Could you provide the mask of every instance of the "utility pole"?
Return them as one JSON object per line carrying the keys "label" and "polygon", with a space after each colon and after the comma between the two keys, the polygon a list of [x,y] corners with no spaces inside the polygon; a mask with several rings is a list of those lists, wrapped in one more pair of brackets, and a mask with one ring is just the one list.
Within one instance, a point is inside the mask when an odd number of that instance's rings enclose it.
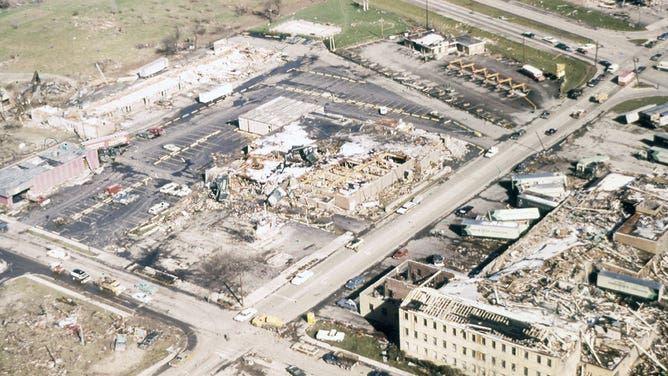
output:
{"label": "utility pole", "polygon": [[426,0],[426,29],[429,30],[429,5],[428,0]]}
{"label": "utility pole", "polygon": [[535,132],[541,144],[543,151],[545,151],[545,146],[540,136],[536,130]]}
{"label": "utility pole", "polygon": [[239,275],[240,283],[240,292],[241,304],[243,308],[245,305],[244,300],[243,285],[242,274]]}
{"label": "utility pole", "polygon": [[598,50],[599,46],[597,41],[595,41],[595,59],[594,57],[595,68],[597,67],[598,61]]}
{"label": "utility pole", "polygon": [[639,76],[637,69],[637,63],[639,60],[639,58],[635,57],[633,59],[634,67],[634,71],[637,83],[637,85],[640,85]]}
{"label": "utility pole", "polygon": [[523,52],[523,64],[526,64],[526,59],[525,42],[525,37],[523,34],[522,38]]}

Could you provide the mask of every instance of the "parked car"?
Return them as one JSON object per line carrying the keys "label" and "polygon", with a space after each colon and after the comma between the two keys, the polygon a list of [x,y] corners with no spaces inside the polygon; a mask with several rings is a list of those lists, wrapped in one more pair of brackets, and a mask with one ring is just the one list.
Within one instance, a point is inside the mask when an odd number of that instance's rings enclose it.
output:
{"label": "parked car", "polygon": [[593,78],[587,82],[587,86],[590,87],[594,87],[600,83],[600,79],[598,78]]}
{"label": "parked car", "polygon": [[571,51],[571,47],[564,43],[560,42],[555,45],[556,48],[561,49],[565,51]]}
{"label": "parked car", "polygon": [[567,94],[568,98],[573,99],[577,99],[583,94],[583,90],[580,88],[574,88],[570,90],[569,90]]}
{"label": "parked car", "polygon": [[644,43],[643,46],[649,49],[650,49],[656,46],[659,42],[658,40],[651,40]]}
{"label": "parked car", "polygon": [[163,148],[171,152],[178,152],[182,149],[178,146],[173,144],[167,144],[163,145]]}
{"label": "parked car", "polygon": [[257,313],[257,309],[253,308],[248,308],[241,311],[235,316],[234,316],[233,320],[240,322],[244,322],[254,317]]}
{"label": "parked car", "polygon": [[521,162],[512,170],[517,173],[522,173],[526,171],[528,167],[527,163],[525,162]]}
{"label": "parked car", "polygon": [[650,57],[651,62],[652,61],[656,61],[660,60],[663,55],[663,53],[657,53]]}
{"label": "parked car", "polygon": [[435,254],[430,256],[431,262],[434,266],[440,266],[438,267],[444,266],[444,258],[442,255],[438,254]]}
{"label": "parked car", "polygon": [[530,32],[526,31],[528,32],[523,32],[521,35],[528,38],[534,38],[535,36],[536,35],[532,32]]}
{"label": "parked car", "polygon": [[646,70],[646,66],[638,66],[636,69],[636,73],[640,73]]}
{"label": "parked car", "polygon": [[308,279],[314,275],[314,272],[309,270],[304,270],[306,271],[299,272],[290,282],[294,285],[300,285],[307,281]]}
{"label": "parked car", "polygon": [[140,350],[141,349],[146,349],[149,347],[158,340],[161,334],[160,332],[150,332],[142,341],[139,345]]}
{"label": "parked car", "polygon": [[329,352],[323,355],[323,361],[324,361],[328,364],[337,365],[338,363],[338,359],[334,353],[335,352]]}
{"label": "parked car", "polygon": [[549,118],[550,114],[551,115],[549,111],[543,111],[540,116],[540,118],[545,119]]}
{"label": "parked car", "polygon": [[190,351],[183,351],[176,355],[168,364],[172,367],[177,367],[189,359],[190,355]]}
{"label": "parked car", "polygon": [[668,32],[664,33],[663,33],[658,36],[657,35],[657,40],[664,41],[662,40],[667,40],[668,38]]}
{"label": "parked car", "polygon": [[390,376],[389,373],[388,373],[384,371],[374,370],[370,372],[369,372],[367,376]]}
{"label": "parked car", "polygon": [[353,290],[364,284],[366,281],[366,277],[363,275],[359,275],[347,281],[347,282],[344,286],[346,289]]}
{"label": "parked car", "polygon": [[600,60],[599,63],[600,64],[605,67],[607,68],[609,66],[613,64],[609,61],[605,60]]}
{"label": "parked car", "polygon": [[406,248],[401,248],[401,249],[396,251],[393,255],[392,258],[396,259],[400,259],[406,256],[409,252],[410,251]]}
{"label": "parked car", "polygon": [[9,228],[8,223],[4,221],[0,220],[0,232],[7,232]]}
{"label": "parked car", "polygon": [[292,365],[291,365],[287,367],[286,370],[290,375],[295,376],[306,376],[306,373],[300,368],[296,366]]}
{"label": "parked car", "polygon": [[461,217],[469,213],[474,207],[470,205],[469,205],[458,208],[455,212],[455,215]]}
{"label": "parked car", "polygon": [[345,247],[356,251],[363,242],[364,240],[360,238],[356,238],[347,243]]}
{"label": "parked car", "polygon": [[341,299],[336,302],[337,306],[351,311],[356,312],[358,311],[358,307],[356,302],[354,300],[350,299]]}
{"label": "parked car", "polygon": [[155,205],[154,205],[148,210],[149,214],[155,215],[160,213],[170,207],[169,203],[163,201],[159,203]]}
{"label": "parked car", "polygon": [[510,139],[515,140],[519,139],[522,136],[526,133],[526,130],[522,128],[521,128],[514,132],[510,135]]}
{"label": "parked car", "polygon": [[82,270],[77,268],[78,269],[73,269],[70,273],[70,275],[74,281],[80,282],[81,283],[85,283],[89,281],[90,277],[88,273]]}
{"label": "parked car", "polygon": [[556,133],[557,131],[557,129],[553,128],[551,128],[545,131],[546,136],[547,135],[552,135]]}
{"label": "parked car", "polygon": [[587,49],[580,47],[576,49],[576,53],[577,52],[581,54],[586,55],[588,51]]}

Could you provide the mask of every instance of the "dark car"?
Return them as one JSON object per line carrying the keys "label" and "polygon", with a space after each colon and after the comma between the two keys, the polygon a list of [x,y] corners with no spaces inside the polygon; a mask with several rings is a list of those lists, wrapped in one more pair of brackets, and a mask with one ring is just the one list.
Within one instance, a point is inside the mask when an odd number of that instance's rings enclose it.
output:
{"label": "dark car", "polygon": [[664,55],[661,53],[657,53],[650,57],[650,60],[653,61],[657,61]]}
{"label": "dark car", "polygon": [[639,73],[644,72],[642,71],[646,70],[646,66],[639,66],[636,68],[636,72]]}
{"label": "dark car", "polygon": [[651,40],[644,43],[643,46],[650,49],[656,46],[659,42],[658,40]]}
{"label": "dark car", "polygon": [[577,52],[581,54],[586,55],[588,51],[587,49],[580,47],[581,48],[577,48],[576,51]]}
{"label": "dark car", "polygon": [[431,263],[435,266],[444,266],[444,258],[442,255],[438,254],[435,254],[430,256]]}
{"label": "dark car", "polygon": [[358,307],[355,301],[351,299],[341,299],[336,302],[337,306],[341,308],[356,312],[358,311]]}
{"label": "dark car", "polygon": [[583,95],[583,90],[579,88],[574,88],[570,90],[569,90],[567,94],[568,98],[572,99],[576,99]]}
{"label": "dark car", "polygon": [[526,133],[526,130],[522,128],[514,132],[510,135],[510,139],[516,140],[518,139]]}
{"label": "dark car", "polygon": [[546,136],[547,135],[552,135],[556,133],[557,131],[557,129],[553,128],[551,128],[545,131]]}
{"label": "dark car", "polygon": [[523,32],[521,35],[528,38],[534,38],[535,36],[536,35],[532,32]]}
{"label": "dark car", "polygon": [[555,46],[556,48],[561,49],[565,51],[571,51],[571,47],[564,43],[557,43]]}
{"label": "dark car", "polygon": [[338,364],[338,357],[333,353],[335,352],[329,352],[325,354],[324,354],[322,360],[329,364],[336,365]]}
{"label": "dark car", "polygon": [[390,376],[389,373],[388,373],[384,371],[374,370],[370,372],[367,376]]}
{"label": "dark car", "polygon": [[347,289],[353,290],[364,284],[366,281],[366,277],[362,275],[359,275],[347,281],[347,283],[343,286]]}
{"label": "dark car", "polygon": [[7,232],[9,228],[8,223],[0,220],[0,232]]}
{"label": "dark car", "polygon": [[609,61],[605,60],[600,60],[599,63],[600,64],[607,68],[608,67],[613,64]]}
{"label": "dark car", "polygon": [[657,39],[658,40],[662,41],[668,39],[668,32],[664,33],[658,36]]}
{"label": "dark car", "polygon": [[526,171],[528,167],[527,163],[525,162],[521,162],[512,170],[517,173],[522,173]]}
{"label": "dark car", "polygon": [[587,82],[587,86],[590,87],[594,87],[599,84],[601,80],[598,78],[594,78]]}
{"label": "dark car", "polygon": [[306,376],[306,373],[300,368],[296,366],[292,365],[286,368],[286,370],[290,375],[295,376]]}
{"label": "dark car", "polygon": [[470,205],[469,205],[458,208],[455,212],[455,215],[460,217],[465,215],[469,213],[474,207]]}
{"label": "dark car", "polygon": [[141,349],[145,349],[149,347],[158,340],[160,336],[160,332],[151,332],[145,337],[139,345],[140,350]]}
{"label": "dark car", "polygon": [[550,114],[551,115],[549,111],[543,111],[540,116],[540,118],[545,119],[549,118]]}

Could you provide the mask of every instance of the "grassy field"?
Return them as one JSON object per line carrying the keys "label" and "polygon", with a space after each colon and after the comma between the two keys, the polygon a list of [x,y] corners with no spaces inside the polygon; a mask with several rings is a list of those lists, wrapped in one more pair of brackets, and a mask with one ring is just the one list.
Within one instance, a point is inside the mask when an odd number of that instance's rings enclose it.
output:
{"label": "grassy field", "polygon": [[[368,12],[363,12],[360,7],[349,0],[328,0],[323,3],[311,6],[281,20],[282,21],[301,19],[321,23],[332,23],[342,28],[341,33],[335,37],[336,48],[344,48],[371,40],[380,39],[388,35],[402,33],[409,29],[410,25],[401,17],[393,13],[386,12],[371,6]],[[268,27],[264,26],[257,31],[267,31]]]}
{"label": "grassy field", "polygon": [[[0,10],[0,72],[30,72],[37,71],[65,75],[82,81],[99,76],[94,63],[99,64],[105,73],[110,76],[121,75],[159,56],[158,50],[163,46],[163,39],[177,37],[182,46],[186,46],[197,38],[198,46],[238,32],[250,26],[268,22],[262,18],[254,15],[253,11],[261,11],[267,1],[261,0],[245,1],[236,6],[227,1],[221,3],[191,0],[172,0],[168,1],[96,0],[76,1],[68,0],[31,1],[19,7]],[[313,4],[314,0],[282,0],[281,14],[287,14],[308,4]]]}
{"label": "grassy field", "polygon": [[614,30],[627,31],[644,30],[644,28],[634,23],[630,23],[627,21],[590,8],[580,6],[564,0],[520,0],[521,2],[573,19],[592,27]]}
{"label": "grassy field", "polygon": [[652,96],[650,97],[646,97],[634,99],[621,103],[612,108],[611,111],[618,113],[625,113],[647,105],[654,104],[662,104],[668,102],[668,96]]}
{"label": "grassy field", "polygon": [[[550,72],[554,73],[556,69],[556,63],[566,63],[566,83],[564,87],[564,93],[571,88],[581,86],[595,74],[596,70],[593,65],[562,55],[556,55],[552,53],[532,48],[490,33],[436,14],[430,14],[430,26],[439,31],[444,33],[458,35],[466,33],[491,41],[487,45],[488,51],[511,58],[517,61],[530,64]],[[424,9],[410,4],[388,0],[376,0],[374,4],[384,11],[402,15],[412,23],[418,24],[424,21]]]}
{"label": "grassy field", "polygon": [[480,3],[467,0],[446,0],[450,3],[470,9],[473,11],[497,18],[503,17],[508,21],[535,31],[561,39],[566,39],[578,43],[594,43],[591,39],[560,29],[541,23],[535,20],[523,17],[489,6]]}

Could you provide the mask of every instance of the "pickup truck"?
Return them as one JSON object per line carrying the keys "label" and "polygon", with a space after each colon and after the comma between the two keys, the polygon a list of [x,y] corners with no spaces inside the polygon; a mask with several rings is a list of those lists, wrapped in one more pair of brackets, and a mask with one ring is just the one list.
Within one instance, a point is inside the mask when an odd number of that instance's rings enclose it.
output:
{"label": "pickup truck", "polygon": [[108,277],[104,277],[99,279],[94,282],[102,291],[107,291],[112,293],[117,296],[121,294],[126,288],[120,285],[118,281],[112,278]]}

